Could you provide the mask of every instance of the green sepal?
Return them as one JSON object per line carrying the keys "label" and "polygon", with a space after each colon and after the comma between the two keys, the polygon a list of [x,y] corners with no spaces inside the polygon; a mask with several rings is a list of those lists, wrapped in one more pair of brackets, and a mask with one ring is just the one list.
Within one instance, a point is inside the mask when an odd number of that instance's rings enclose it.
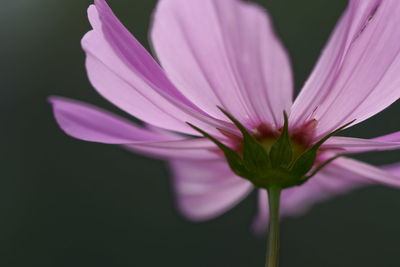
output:
{"label": "green sepal", "polygon": [[188,125],[197,131],[217,145],[222,152],[223,152],[230,167],[237,175],[244,177],[246,177],[248,174],[247,168],[244,166],[243,161],[239,155],[235,151],[224,144],[206,132],[199,128],[188,122],[187,123]]}
{"label": "green sepal", "polygon": [[271,165],[274,167],[279,167],[287,165],[292,162],[293,154],[289,133],[288,126],[288,117],[285,111],[284,113],[284,125],[280,136],[276,142],[271,146],[270,153]]}
{"label": "green sepal", "polygon": [[243,136],[243,162],[246,168],[254,172],[264,171],[271,167],[270,160],[268,153],[261,144],[257,141],[241,123],[230,114],[221,108],[217,107],[235,124],[235,126],[239,129]]}
{"label": "green sepal", "polygon": [[344,156],[344,154],[338,154],[334,156],[325,161],[316,168],[314,169],[310,175],[306,176],[302,179],[302,183],[301,184],[305,183],[307,181],[313,177],[320,171],[330,163],[340,157]]}
{"label": "green sepal", "polygon": [[293,165],[290,170],[290,172],[294,175],[302,177],[308,173],[311,169],[316,159],[318,149],[319,149],[322,144],[326,142],[329,138],[336,134],[354,122],[356,120],[353,120],[325,136],[319,141],[315,144],[302,153],[293,164]]}
{"label": "green sepal", "polygon": [[243,141],[240,147],[235,150],[231,148],[201,129],[187,122],[187,124],[213,142],[223,152],[228,163],[232,171],[238,175],[250,181],[257,187],[268,189],[273,187],[286,188],[300,185],[305,183],[315,175],[323,168],[334,160],[343,155],[337,155],[327,160],[313,169],[317,156],[318,151],[322,144],[328,139],[355,121],[353,121],[341,127],[324,137],[312,146],[299,155],[294,152],[288,130],[288,116],[284,114],[285,121],[280,136],[273,145],[269,148],[261,143],[237,120],[227,112],[221,109],[221,110],[234,124],[239,129],[243,136]]}

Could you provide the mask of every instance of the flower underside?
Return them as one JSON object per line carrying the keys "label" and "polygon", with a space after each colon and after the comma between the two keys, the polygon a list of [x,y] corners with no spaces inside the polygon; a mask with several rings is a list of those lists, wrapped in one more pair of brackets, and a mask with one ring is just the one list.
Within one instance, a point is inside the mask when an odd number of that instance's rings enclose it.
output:
{"label": "flower underside", "polygon": [[312,143],[313,131],[317,123],[315,120],[311,120],[302,127],[289,133],[288,120],[286,113],[284,113],[284,126],[278,130],[274,130],[265,124],[261,124],[255,131],[250,131],[229,113],[221,109],[221,110],[234,124],[241,131],[242,138],[231,138],[233,141],[233,146],[227,146],[217,139],[201,129],[189,123],[188,124],[207,138],[214,142],[223,153],[232,171],[238,175],[250,181],[257,187],[268,189],[275,187],[280,188],[286,188],[300,185],[306,182],[324,167],[335,159],[341,155],[337,155],[323,162],[318,162],[317,156],[319,155],[321,145],[331,137],[352,123],[353,121],[346,124],[322,138],[317,142]]}

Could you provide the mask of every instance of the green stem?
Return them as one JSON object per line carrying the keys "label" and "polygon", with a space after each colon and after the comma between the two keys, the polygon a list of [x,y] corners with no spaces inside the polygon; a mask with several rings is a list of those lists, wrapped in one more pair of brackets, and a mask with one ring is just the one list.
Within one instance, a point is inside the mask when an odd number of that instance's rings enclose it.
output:
{"label": "green stem", "polygon": [[277,187],[272,187],[268,189],[269,211],[270,216],[269,218],[268,239],[267,250],[266,267],[278,267],[279,257],[279,241],[280,227],[279,222],[280,218],[279,214],[280,200],[281,189]]}

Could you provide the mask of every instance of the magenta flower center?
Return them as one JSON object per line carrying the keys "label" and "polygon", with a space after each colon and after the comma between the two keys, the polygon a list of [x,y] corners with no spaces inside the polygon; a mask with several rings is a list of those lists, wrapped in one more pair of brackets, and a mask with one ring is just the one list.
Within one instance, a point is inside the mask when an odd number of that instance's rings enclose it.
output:
{"label": "magenta flower center", "polygon": [[[301,154],[314,143],[315,131],[318,121],[314,119],[307,122],[301,126],[293,129],[289,131],[292,146],[292,150],[295,157],[299,156]],[[266,123],[261,123],[251,131],[254,138],[268,151],[270,150],[272,145],[277,141],[282,132],[282,128],[277,129]],[[243,150],[243,138],[244,137],[224,132],[223,133],[229,140],[228,142],[237,153],[242,154]],[[218,150],[219,154],[223,155],[222,151]],[[319,150],[321,153],[322,151],[320,148]]]}

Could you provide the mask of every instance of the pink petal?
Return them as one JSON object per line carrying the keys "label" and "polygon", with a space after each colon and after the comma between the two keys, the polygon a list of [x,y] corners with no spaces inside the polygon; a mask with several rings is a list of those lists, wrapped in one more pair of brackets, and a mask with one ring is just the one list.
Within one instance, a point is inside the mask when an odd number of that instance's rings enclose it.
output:
{"label": "pink petal", "polygon": [[51,102],[56,120],[65,133],[73,137],[87,141],[114,144],[124,144],[132,150],[143,153],[159,157],[209,160],[222,158],[211,150],[216,148],[213,143],[204,138],[190,139],[185,138],[176,134],[167,134],[144,128],[137,126],[126,120],[102,110],[78,101],[69,100],[64,98],[52,97],[49,101]]}
{"label": "pink petal", "polygon": [[[355,189],[368,185],[381,183],[393,186],[400,187],[400,163],[379,168],[351,159],[341,158],[335,161],[326,167],[313,178],[302,186],[290,188],[282,192],[281,205],[281,216],[283,217],[300,215],[307,211],[315,204],[319,202],[324,201],[338,195],[347,193]],[[260,233],[265,231],[268,221],[268,202],[265,190],[260,190],[259,201],[259,210],[253,225],[253,230]]]}
{"label": "pink petal", "polygon": [[400,164],[398,163],[393,164],[387,165],[383,167],[384,169],[392,174],[400,176]]}
{"label": "pink petal", "polygon": [[90,80],[101,95],[123,110],[140,119],[151,124],[167,129],[192,134],[199,134],[184,123],[188,121],[205,129],[216,132],[215,127],[210,127],[209,122],[222,127],[218,122],[202,114],[202,112],[179,93],[165,75],[163,71],[150,55],[130,33],[123,26],[114,15],[104,0],[95,0],[96,6],[89,7],[88,14],[93,30],[86,34],[82,41],[82,45],[87,55],[86,65]]}
{"label": "pink petal", "polygon": [[396,132],[383,136],[372,139],[374,140],[384,142],[396,142],[394,143],[400,142],[400,132]]}
{"label": "pink petal", "polygon": [[400,187],[400,176],[393,174],[387,172],[381,168],[378,168],[373,166],[353,159],[347,158],[338,158],[332,165],[343,170],[368,180],[372,183],[377,183],[395,187]]}
{"label": "pink petal", "polygon": [[58,123],[65,133],[79,139],[96,142],[114,144],[125,144],[140,141],[162,141],[166,139],[138,127],[128,121],[113,115],[95,107],[81,102],[59,97],[51,97],[49,100],[53,107],[53,112]]}
{"label": "pink petal", "polygon": [[258,211],[252,225],[252,230],[256,233],[260,234],[265,232],[267,230],[269,222],[269,206],[267,191],[263,189],[259,189],[258,192],[258,202],[257,200],[258,206]]}
{"label": "pink petal", "polygon": [[294,125],[299,125],[309,118],[316,118],[319,122],[317,132],[322,135],[350,121],[356,119],[358,123],[372,116],[387,107],[399,98],[400,94],[400,38],[400,2],[396,0],[373,0],[369,1],[351,0],[348,8],[338,24],[330,40],[313,72],[293,106],[291,120]]}
{"label": "pink petal", "polygon": [[215,108],[220,105],[244,123],[255,124],[261,121],[281,125],[283,120],[283,110],[289,112],[292,98],[292,81],[291,70],[288,56],[272,30],[271,23],[264,10],[257,5],[242,1],[234,0],[165,0],[159,2],[156,12],[151,37],[159,59],[171,79],[186,97],[211,114],[218,117],[222,114]]}
{"label": "pink petal", "polygon": [[400,131],[392,134],[372,139],[366,139],[346,137],[336,136],[329,139],[323,146],[324,149],[338,149],[338,152],[349,153],[358,153],[372,151],[382,151],[389,150],[400,149]]}
{"label": "pink petal", "polygon": [[207,139],[203,138],[192,138],[190,139],[184,139],[176,141],[156,142],[152,143],[136,144],[125,145],[126,148],[134,152],[137,152],[151,156],[164,159],[170,159],[193,160],[217,160],[219,161],[224,158],[221,154],[217,153],[217,149],[214,144]]}
{"label": "pink petal", "polygon": [[247,196],[253,187],[251,183],[244,179],[238,177],[233,174],[230,169],[224,161],[188,161],[180,160],[171,162],[171,166],[175,177],[174,182],[177,195],[177,203],[179,208],[185,216],[192,220],[199,221],[213,218],[225,212],[235,205],[245,197]]}

